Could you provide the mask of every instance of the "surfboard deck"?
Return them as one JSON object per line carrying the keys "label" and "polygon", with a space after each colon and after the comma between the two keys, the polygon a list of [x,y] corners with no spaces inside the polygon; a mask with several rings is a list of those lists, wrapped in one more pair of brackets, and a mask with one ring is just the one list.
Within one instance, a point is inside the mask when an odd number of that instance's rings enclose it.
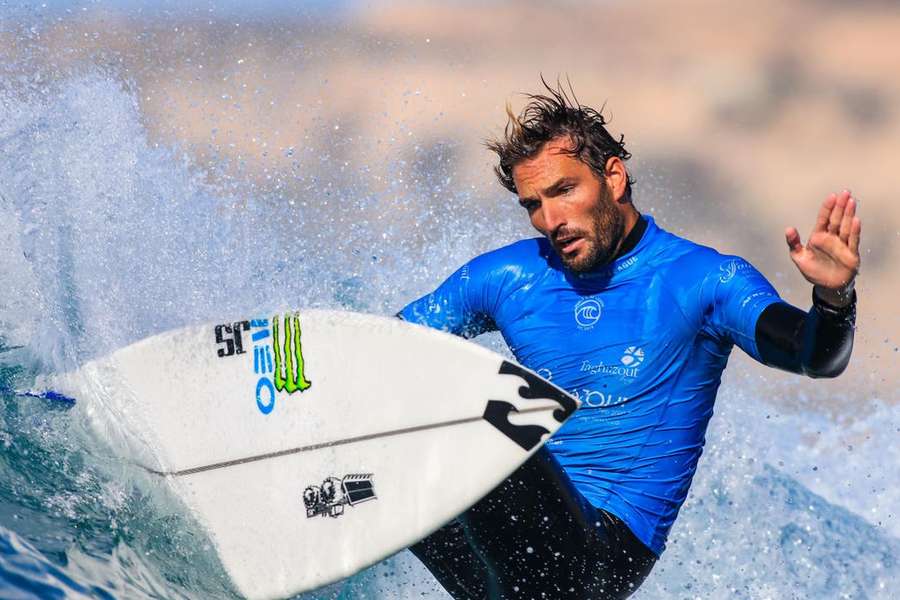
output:
{"label": "surfboard deck", "polygon": [[522,464],[577,408],[577,400],[530,371],[482,347],[450,335],[394,319],[336,311],[302,311],[185,328],[151,337],[45,382],[53,391],[89,402],[87,409],[114,446],[170,486],[208,531],[223,564],[238,590],[249,598],[287,597],[347,577],[419,540],[468,508]]}

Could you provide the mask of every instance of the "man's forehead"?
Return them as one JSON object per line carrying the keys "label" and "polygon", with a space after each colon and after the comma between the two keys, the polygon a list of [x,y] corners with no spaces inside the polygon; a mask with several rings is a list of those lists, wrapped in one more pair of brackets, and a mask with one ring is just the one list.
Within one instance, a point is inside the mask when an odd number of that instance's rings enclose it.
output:
{"label": "man's forehead", "polygon": [[544,143],[541,147],[537,154],[530,158],[523,161],[523,163],[531,161],[545,160],[552,160],[558,157],[573,157],[573,152],[576,146],[569,136],[561,136]]}
{"label": "man's forehead", "polygon": [[517,186],[524,185],[551,177],[558,177],[565,173],[588,167],[571,153],[572,144],[565,140],[550,140],[535,156],[520,162],[513,167],[512,174]]}

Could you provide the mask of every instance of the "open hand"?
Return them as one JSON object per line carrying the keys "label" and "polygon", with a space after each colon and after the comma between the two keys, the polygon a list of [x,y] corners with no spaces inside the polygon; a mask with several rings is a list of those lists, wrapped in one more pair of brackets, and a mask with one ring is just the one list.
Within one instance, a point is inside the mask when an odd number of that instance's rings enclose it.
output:
{"label": "open hand", "polygon": [[801,242],[797,228],[789,227],[784,231],[792,260],[806,279],[817,287],[816,292],[827,303],[839,306],[847,304],[860,263],[859,248],[861,221],[855,216],[857,203],[848,190],[837,194],[830,194],[822,204],[814,227],[805,246]]}

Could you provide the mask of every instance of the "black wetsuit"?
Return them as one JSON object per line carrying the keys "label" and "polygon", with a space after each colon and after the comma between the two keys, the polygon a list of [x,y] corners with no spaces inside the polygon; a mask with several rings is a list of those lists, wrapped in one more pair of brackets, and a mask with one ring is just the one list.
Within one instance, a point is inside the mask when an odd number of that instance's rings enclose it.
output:
{"label": "black wetsuit", "polygon": [[592,506],[577,490],[546,448],[542,448],[497,488],[462,515],[410,549],[454,599],[501,599],[623,598],[635,590],[649,573],[657,557],[640,542],[621,520],[607,512]]}
{"label": "black wetsuit", "polygon": [[[636,537],[631,528],[615,515],[590,503],[574,484],[546,446],[473,508],[410,549],[455,599],[569,598],[578,599],[625,598],[637,589],[653,567],[658,555]],[[813,295],[813,306],[807,313],[781,301],[769,303],[756,319],[755,338],[759,359],[767,365],[816,377],[836,376],[846,367],[852,349],[856,295],[849,306],[842,308],[830,307]],[[619,257],[633,250],[647,229],[647,220],[642,217],[623,243]]]}

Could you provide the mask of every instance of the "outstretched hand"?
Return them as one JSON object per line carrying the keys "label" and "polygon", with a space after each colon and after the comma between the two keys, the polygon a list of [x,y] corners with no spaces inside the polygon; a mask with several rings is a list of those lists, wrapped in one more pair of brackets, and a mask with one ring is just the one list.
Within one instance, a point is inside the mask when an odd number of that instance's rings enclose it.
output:
{"label": "outstretched hand", "polygon": [[789,227],[784,231],[792,260],[806,279],[816,286],[816,292],[822,300],[836,306],[842,306],[850,303],[850,293],[860,265],[859,246],[861,227],[861,220],[855,216],[857,203],[848,190],[837,194],[830,194],[821,206],[816,223],[805,245],[801,243],[800,235],[795,227]]}

